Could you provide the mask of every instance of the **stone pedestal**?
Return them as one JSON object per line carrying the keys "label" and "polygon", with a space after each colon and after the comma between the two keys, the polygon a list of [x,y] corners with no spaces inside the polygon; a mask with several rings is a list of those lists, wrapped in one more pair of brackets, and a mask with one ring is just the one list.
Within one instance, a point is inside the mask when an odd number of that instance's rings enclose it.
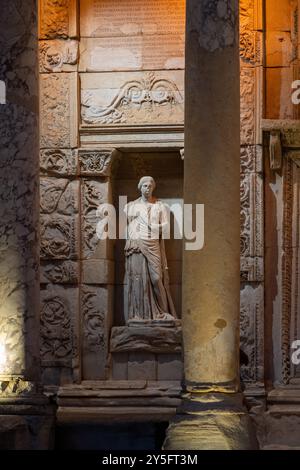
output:
{"label": "stone pedestal", "polygon": [[199,251],[185,251],[183,263],[183,328],[185,383],[188,393],[175,421],[170,424],[165,444],[165,449],[247,449],[255,447],[255,440],[250,435],[250,422],[239,393],[239,311],[240,289],[240,201],[239,187],[240,169],[239,54],[238,27],[238,2],[228,2],[187,0],[187,4],[185,141],[184,196],[185,204],[205,204],[205,247]]}

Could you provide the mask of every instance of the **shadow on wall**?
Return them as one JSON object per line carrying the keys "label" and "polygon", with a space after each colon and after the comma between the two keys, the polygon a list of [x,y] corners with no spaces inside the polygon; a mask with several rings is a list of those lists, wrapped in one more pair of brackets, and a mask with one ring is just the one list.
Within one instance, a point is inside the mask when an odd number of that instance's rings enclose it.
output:
{"label": "shadow on wall", "polygon": [[127,423],[115,425],[79,425],[74,425],[60,426],[56,428],[56,436],[55,449],[58,450],[108,450],[126,450],[130,451],[139,450],[161,450],[164,440],[168,423]]}

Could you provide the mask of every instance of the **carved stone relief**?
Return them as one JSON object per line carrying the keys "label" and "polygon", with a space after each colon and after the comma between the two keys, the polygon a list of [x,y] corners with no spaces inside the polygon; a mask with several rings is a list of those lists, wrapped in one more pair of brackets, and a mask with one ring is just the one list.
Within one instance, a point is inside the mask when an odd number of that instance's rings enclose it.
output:
{"label": "carved stone relief", "polygon": [[50,74],[40,74],[40,139],[42,148],[71,148],[77,146],[78,134],[77,100],[73,98],[77,96],[77,73],[52,73]]}
{"label": "carved stone relief", "polygon": [[60,366],[71,367],[73,358],[77,353],[77,342],[76,319],[78,312],[78,289],[74,288],[69,288],[49,286],[41,291],[41,353],[42,365],[45,367],[56,367]]}
{"label": "carved stone relief", "polygon": [[[242,279],[250,281],[258,281],[262,280],[263,274],[263,261],[262,263],[264,242],[263,229],[263,181],[261,175],[257,173],[244,173],[241,179],[241,263]],[[257,279],[252,277],[257,275]]]}
{"label": "carved stone relief", "polygon": [[41,283],[64,284],[77,284],[79,281],[79,268],[78,263],[72,261],[52,262],[42,262],[41,267]]}
{"label": "carved stone relief", "polygon": [[246,284],[241,291],[241,306],[240,327],[241,349],[247,358],[247,364],[241,364],[241,377],[246,386],[249,384],[258,383],[262,384],[264,379],[263,368],[264,359],[263,338],[263,333],[264,329],[263,325],[264,311],[264,296],[263,285],[258,285],[256,284],[252,286]]}
{"label": "carved stone relief", "polygon": [[45,39],[75,37],[77,33],[76,14],[77,4],[77,0],[39,0],[40,22],[40,38]]}
{"label": "carved stone relief", "polygon": [[[110,74],[93,74],[99,77],[100,86],[96,89],[89,87],[84,81],[81,98],[82,111],[81,109],[82,120],[84,124],[99,124],[103,125],[116,124],[151,124],[166,123],[164,124],[181,123],[183,120],[183,94],[182,90],[174,80],[173,75],[182,78],[181,74],[173,72],[172,75],[163,73],[159,74],[149,73],[145,74],[138,72],[135,74],[130,74],[120,73],[111,79],[119,82],[114,85],[107,81]],[[107,82],[102,82],[105,77]]]}
{"label": "carved stone relief", "polygon": [[76,151],[69,149],[42,149],[40,155],[40,169],[42,173],[46,173],[51,175],[64,176],[69,176],[77,174],[77,158]]}
{"label": "carved stone relief", "polygon": [[263,173],[263,153],[262,146],[258,145],[246,145],[241,147],[241,174],[248,173]]}
{"label": "carved stone relief", "polygon": [[97,224],[100,220],[96,213],[100,204],[109,202],[109,183],[104,181],[91,179],[82,179],[82,218],[83,246],[82,246],[84,258],[89,258],[94,254],[99,241],[96,231]]}
{"label": "carved stone relief", "polygon": [[111,288],[107,287],[96,287],[83,285],[81,295],[81,310],[83,334],[83,349],[82,353],[83,369],[83,377],[86,379],[104,379],[106,376],[106,372],[108,357],[108,340],[109,328],[112,322],[111,295]]}
{"label": "carved stone relief", "polygon": [[79,155],[80,175],[90,175],[101,176],[105,177],[110,176],[111,167],[112,161],[112,151],[110,150],[97,151],[79,150],[78,155]]}
{"label": "carved stone relief", "polygon": [[244,145],[255,144],[255,92],[256,70],[255,68],[242,67],[240,72],[241,80],[241,144]]}
{"label": "carved stone relief", "polygon": [[76,259],[78,256],[78,245],[79,241],[78,226],[78,207],[79,185],[79,181],[70,181],[66,179],[48,178],[41,178],[41,195],[40,199],[41,211],[41,257],[44,259]]}
{"label": "carved stone relief", "polygon": [[51,41],[40,41],[39,46],[39,55],[40,73],[55,72],[61,72],[76,71],[76,66],[78,59],[78,41],[74,40],[55,40]]}

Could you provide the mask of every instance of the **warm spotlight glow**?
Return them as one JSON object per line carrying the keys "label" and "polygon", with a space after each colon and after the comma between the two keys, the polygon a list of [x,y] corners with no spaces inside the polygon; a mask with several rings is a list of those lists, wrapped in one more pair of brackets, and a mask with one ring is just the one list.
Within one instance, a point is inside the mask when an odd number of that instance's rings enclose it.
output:
{"label": "warm spotlight glow", "polygon": [[0,344],[0,374],[2,370],[5,367],[7,358],[6,357],[5,345],[1,343]]}

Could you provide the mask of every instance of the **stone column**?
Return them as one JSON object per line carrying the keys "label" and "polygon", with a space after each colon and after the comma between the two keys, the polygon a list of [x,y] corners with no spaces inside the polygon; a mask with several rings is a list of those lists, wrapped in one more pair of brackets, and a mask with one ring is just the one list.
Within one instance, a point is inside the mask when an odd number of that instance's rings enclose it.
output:
{"label": "stone column", "polygon": [[0,375],[19,376],[32,382],[39,379],[39,368],[38,322],[39,314],[39,223],[38,178],[39,168],[38,112],[37,33],[36,1],[32,0],[25,2],[7,2],[0,0],[2,14],[0,19],[1,37],[1,54],[3,58],[0,67],[0,79],[6,84],[6,104],[0,105],[1,130],[0,135],[1,156],[0,163],[0,315],[0,344],[1,358]]}
{"label": "stone column", "polygon": [[238,0],[219,0],[187,0],[185,111],[185,170],[184,203],[205,205],[205,245],[201,251],[184,251],[183,276],[183,325],[184,359],[186,392],[182,408],[169,428],[165,445],[166,449],[250,449],[257,443],[251,434],[250,420],[243,406],[243,398],[239,391],[239,315],[240,281],[240,137],[239,78]]}
{"label": "stone column", "polygon": [[38,77],[37,7],[36,0],[29,0],[25,2],[0,0],[1,17],[0,22],[0,45],[1,53],[0,78],[6,89],[0,105],[0,252],[0,449],[23,449],[46,448],[50,446],[49,434],[52,424],[51,411],[46,407],[47,401],[41,394],[38,386],[40,379],[39,351],[39,175],[38,102]]}

